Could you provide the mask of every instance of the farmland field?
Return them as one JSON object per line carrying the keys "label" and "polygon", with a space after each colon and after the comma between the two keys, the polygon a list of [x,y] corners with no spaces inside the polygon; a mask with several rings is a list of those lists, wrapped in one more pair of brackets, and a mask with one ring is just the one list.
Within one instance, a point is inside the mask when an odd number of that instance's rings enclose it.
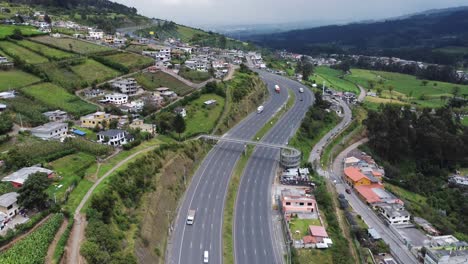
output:
{"label": "farmland field", "polygon": [[23,61],[29,64],[36,64],[48,62],[48,59],[40,55],[25,48],[19,46],[11,42],[5,41],[0,41],[0,49],[5,53],[11,57],[15,57],[16,56],[20,58]]}
{"label": "farmland field", "polygon": [[[371,80],[375,82],[374,92],[379,88],[382,92],[380,97],[388,99],[392,98],[395,101],[399,101],[425,107],[440,107],[446,104],[447,99],[453,96],[452,93],[454,87],[459,87],[460,90],[459,95],[468,94],[468,85],[463,85],[434,81],[430,81],[425,85],[418,79],[415,76],[397,73],[387,72],[356,69],[351,69],[352,74],[345,77],[349,81],[356,83],[368,89],[369,85],[368,81]],[[389,86],[394,88],[393,92],[388,91]]]}
{"label": "farmland field", "polygon": [[41,80],[37,77],[28,73],[18,70],[9,70],[7,71],[0,71],[0,91],[5,91],[18,88],[35,83],[40,81]]}
{"label": "farmland field", "polygon": [[96,80],[98,82],[102,82],[118,76],[121,74],[121,73],[102,64],[88,58],[85,63],[77,65],[71,67],[72,71],[82,79],[82,81],[86,81],[89,84]]}
{"label": "farmland field", "polygon": [[51,218],[46,221],[43,225],[20,241],[16,243],[9,249],[1,254],[0,255],[0,263],[5,264],[21,264],[40,263],[44,263],[50,243],[52,242],[56,233],[60,227],[64,219],[63,214],[54,214]]}
{"label": "farmland field", "polygon": [[155,73],[145,73],[139,74],[135,77],[139,84],[143,86],[146,90],[154,90],[160,87],[165,87],[169,88],[177,94],[182,96],[187,94],[193,90],[193,88],[180,81],[174,77],[164,72],[159,71]]}
{"label": "farmland field", "polygon": [[80,79],[80,77],[76,75],[73,71],[71,71],[70,67],[61,67],[53,63],[49,63],[47,64],[43,64],[38,68],[47,75],[49,80],[58,85],[65,88],[70,91],[75,90],[79,88],[83,88],[89,85],[88,83]]}
{"label": "farmland field", "polygon": [[65,89],[50,83],[43,83],[23,88],[21,91],[27,95],[34,98],[40,102],[52,108],[56,108],[64,110],[73,115],[82,115],[96,111],[96,106],[87,103],[83,101],[78,97],[69,93]]}
{"label": "farmland field", "polygon": [[5,39],[5,37],[12,35],[14,30],[17,29],[17,28],[21,30],[22,34],[25,36],[32,36],[34,35],[45,34],[39,31],[35,28],[31,26],[27,26],[7,25],[0,25],[0,39]]}
{"label": "farmland field", "polygon": [[338,70],[332,69],[328,67],[316,67],[315,70],[314,75],[309,78],[315,80],[316,84],[320,87],[324,81],[326,87],[330,87],[335,90],[340,91],[346,91],[353,92],[357,94],[359,93],[359,89],[351,82],[344,78],[340,78],[343,74],[343,72]]}
{"label": "farmland field", "polygon": [[[210,133],[216,124],[218,119],[222,113],[224,106],[225,99],[224,98],[214,94],[202,94],[201,97],[189,103],[186,107],[187,112],[186,123],[186,131],[180,137],[189,137],[197,134],[204,133]],[[211,108],[207,107],[202,103],[212,99],[217,101],[217,105]]]}
{"label": "farmland field", "polygon": [[59,182],[49,188],[50,198],[55,192],[57,200],[62,200],[67,189],[73,184],[78,184],[81,180],[85,172],[88,167],[95,163],[96,158],[93,155],[81,152],[79,152],[61,158],[50,163],[54,171],[56,171],[58,175],[62,177]]}
{"label": "farmland field", "polygon": [[48,46],[34,42],[26,40],[22,40],[20,41],[16,41],[17,44],[24,47],[34,51],[37,53],[54,60],[59,60],[68,58],[76,56],[72,53],[64,52],[64,51],[48,47]]}
{"label": "farmland field", "polygon": [[76,39],[70,38],[55,38],[48,36],[41,36],[39,37],[32,38],[32,40],[45,44],[47,44],[65,50],[81,54],[91,54],[114,50],[111,48],[90,43]]}
{"label": "farmland field", "polygon": [[130,71],[138,70],[147,67],[151,66],[154,62],[154,59],[145,56],[139,55],[132,53],[126,53],[122,52],[116,54],[105,56],[105,58],[111,61],[122,65],[130,69]]}

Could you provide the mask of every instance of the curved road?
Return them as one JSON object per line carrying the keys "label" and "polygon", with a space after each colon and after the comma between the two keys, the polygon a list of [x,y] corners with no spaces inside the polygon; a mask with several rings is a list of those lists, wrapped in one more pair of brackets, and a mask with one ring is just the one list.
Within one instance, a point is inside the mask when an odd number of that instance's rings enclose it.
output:
{"label": "curved road", "polygon": [[[175,224],[175,228],[168,246],[168,252],[165,263],[178,264],[202,263],[203,251],[208,250],[210,257],[210,263],[222,263],[222,230],[224,205],[230,178],[236,163],[245,148],[242,144],[225,142],[217,144],[209,153],[193,177],[191,183],[185,193],[184,199],[180,206]],[[273,93],[275,82],[275,76],[261,73],[260,77],[266,82],[271,95],[269,101],[264,104],[266,110],[261,114],[253,113],[227,133],[230,137],[242,139],[251,139],[287,100],[287,91],[279,94]],[[190,209],[197,210],[193,226],[186,225],[187,214]]]}
{"label": "curved road", "polygon": [[[283,257],[279,243],[275,238],[273,226],[272,209],[272,195],[271,190],[277,167],[279,158],[280,150],[263,147],[257,147],[250,158],[244,171],[239,188],[235,207],[234,238],[234,248],[235,262],[240,264],[251,263],[263,263],[268,264],[283,263]],[[281,144],[286,144],[299,127],[303,118],[314,100],[312,93],[309,89],[304,89],[304,93],[299,93],[299,88],[304,86],[299,83],[283,77],[264,73],[281,86],[292,89],[296,95],[296,99],[302,98],[302,100],[296,100],[295,105],[286,113],[261,141],[268,143]]]}

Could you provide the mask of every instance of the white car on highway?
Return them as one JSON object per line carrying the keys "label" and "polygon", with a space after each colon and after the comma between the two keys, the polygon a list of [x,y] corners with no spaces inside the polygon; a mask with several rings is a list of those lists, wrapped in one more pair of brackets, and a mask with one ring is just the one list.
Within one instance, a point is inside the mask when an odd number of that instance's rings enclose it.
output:
{"label": "white car on highway", "polygon": [[204,263],[208,263],[209,261],[209,255],[208,251],[204,251],[203,260]]}

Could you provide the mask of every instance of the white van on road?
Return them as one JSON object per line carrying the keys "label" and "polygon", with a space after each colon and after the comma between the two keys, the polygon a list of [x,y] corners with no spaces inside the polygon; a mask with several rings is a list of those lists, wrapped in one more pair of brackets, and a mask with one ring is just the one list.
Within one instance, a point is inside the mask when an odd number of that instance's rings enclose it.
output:
{"label": "white van on road", "polygon": [[204,263],[208,263],[209,261],[209,255],[208,251],[204,251],[203,260]]}

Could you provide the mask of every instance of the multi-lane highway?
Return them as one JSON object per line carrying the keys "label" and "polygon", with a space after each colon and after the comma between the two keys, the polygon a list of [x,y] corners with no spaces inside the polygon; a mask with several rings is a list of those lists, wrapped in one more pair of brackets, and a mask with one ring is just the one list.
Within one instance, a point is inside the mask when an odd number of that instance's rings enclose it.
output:
{"label": "multi-lane highway", "polygon": [[[244,150],[243,144],[225,142],[217,144],[209,153],[193,177],[181,203],[175,223],[175,228],[172,234],[168,249],[166,263],[182,264],[201,263],[203,258],[203,254],[205,250],[209,251],[210,263],[222,263],[222,229],[224,204],[230,177],[237,161]],[[253,113],[228,132],[230,138],[251,139],[287,100],[287,92],[285,91],[279,94],[273,93],[274,86],[277,76],[261,73],[262,79],[266,82],[271,95],[269,101],[264,104],[266,110],[261,114]],[[196,210],[194,225],[186,225],[187,214],[190,209]]]}
{"label": "multi-lane highway", "polygon": [[[279,243],[274,237],[272,223],[272,197],[271,190],[279,158],[279,150],[265,147],[257,147],[250,158],[244,171],[239,188],[235,207],[234,238],[234,252],[235,262],[240,264],[251,263],[263,263],[268,264],[283,263],[283,256],[278,249],[282,246],[274,243]],[[270,75],[269,79],[273,80],[283,88],[288,88],[294,91],[296,99],[296,103],[277,123],[261,141],[276,144],[285,144],[298,128],[306,112],[313,102],[313,97],[310,89],[304,89],[304,93],[299,93],[299,88],[304,86],[297,82],[281,77],[269,74],[264,75]]]}

